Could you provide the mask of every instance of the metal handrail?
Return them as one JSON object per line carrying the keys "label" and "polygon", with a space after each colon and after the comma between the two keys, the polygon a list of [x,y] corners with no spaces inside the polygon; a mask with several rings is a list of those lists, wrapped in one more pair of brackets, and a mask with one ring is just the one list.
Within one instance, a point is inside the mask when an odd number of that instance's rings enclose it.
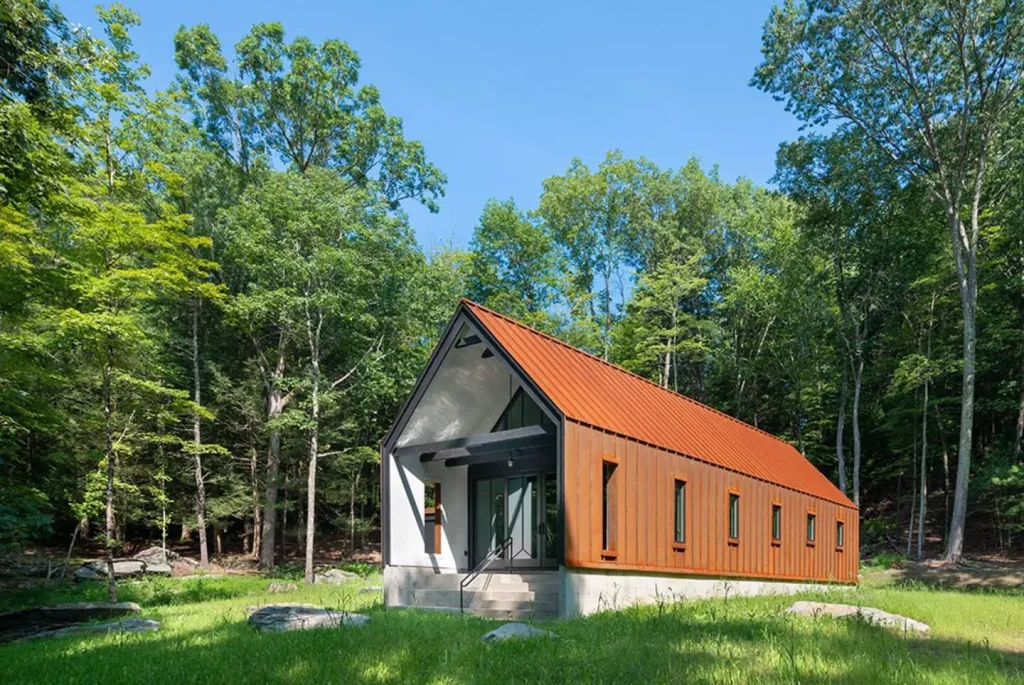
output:
{"label": "metal handrail", "polygon": [[490,563],[501,556],[508,549],[513,545],[513,536],[510,535],[498,545],[490,550],[485,556],[460,582],[460,613],[464,613],[464,589],[477,578]]}

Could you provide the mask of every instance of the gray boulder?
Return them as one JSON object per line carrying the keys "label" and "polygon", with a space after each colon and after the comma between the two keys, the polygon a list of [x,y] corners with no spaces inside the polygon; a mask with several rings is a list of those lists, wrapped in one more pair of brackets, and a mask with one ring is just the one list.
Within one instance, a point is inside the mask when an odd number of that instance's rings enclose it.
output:
{"label": "gray boulder", "polygon": [[161,624],[153,619],[130,618],[100,623],[87,623],[50,630],[46,630],[21,638],[22,641],[46,637],[62,637],[85,634],[112,633],[130,633],[153,632],[159,630]]}
{"label": "gray boulder", "polygon": [[874,608],[849,605],[803,601],[798,601],[785,610],[790,614],[815,617],[825,615],[839,618],[854,617],[859,617],[874,625],[921,633],[927,633],[931,628],[926,624],[917,620],[886,612]]}
{"label": "gray boulder", "polygon": [[[74,573],[76,580],[93,580],[106,578],[108,569],[106,560],[99,559],[86,562]],[[133,559],[117,559],[113,561],[114,577],[119,578],[140,575],[146,571],[146,563],[142,561]]]}
{"label": "gray boulder", "polygon": [[383,593],[383,586],[368,586],[359,589],[358,592],[359,594],[378,593],[378,594]]}
{"label": "gray boulder", "polygon": [[357,574],[339,569],[329,569],[322,572],[319,572],[314,575],[314,584],[322,584],[339,585],[349,581],[360,578]]}
{"label": "gray boulder", "polygon": [[155,563],[151,564],[147,564],[145,570],[145,574],[150,575],[163,575],[170,576],[173,572],[170,564],[160,563]]}
{"label": "gray boulder", "polygon": [[161,547],[154,546],[135,554],[132,558],[135,560],[141,561],[149,565],[153,565],[162,564],[167,565],[172,561],[179,559],[180,555],[171,550],[166,550],[166,557],[165,552]]}
{"label": "gray boulder", "polygon": [[322,628],[337,628],[342,626],[361,627],[370,622],[370,616],[342,611],[336,611],[313,605],[301,604],[272,604],[259,607],[250,607],[249,623],[262,632],[281,632]]}
{"label": "gray boulder", "polygon": [[481,639],[484,643],[500,642],[508,640],[515,640],[537,638],[557,638],[557,635],[550,632],[538,629],[526,624],[518,623],[507,623],[494,630],[484,635]]}

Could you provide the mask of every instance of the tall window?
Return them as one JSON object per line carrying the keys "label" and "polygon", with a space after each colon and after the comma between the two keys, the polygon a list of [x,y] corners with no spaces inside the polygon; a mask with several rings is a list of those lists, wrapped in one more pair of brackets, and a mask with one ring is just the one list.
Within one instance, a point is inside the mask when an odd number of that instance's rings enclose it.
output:
{"label": "tall window", "polygon": [[739,495],[735,493],[729,493],[729,538],[735,540],[739,538]]}
{"label": "tall window", "polygon": [[812,513],[808,513],[807,518],[807,542],[811,544],[815,543],[816,533],[816,515]]}
{"label": "tall window", "polygon": [[682,480],[674,480],[674,542],[680,544],[685,543],[685,513],[686,483]]}
{"label": "tall window", "polygon": [[778,504],[772,504],[772,511],[771,522],[772,540],[776,542],[780,541],[782,532],[781,525],[782,506]]}
{"label": "tall window", "polygon": [[836,543],[838,548],[843,548],[845,540],[844,531],[844,521],[837,521],[836,526]]}
{"label": "tall window", "polygon": [[439,554],[443,551],[441,545],[442,529],[441,484],[437,482],[424,482],[424,551],[428,554]]}
{"label": "tall window", "polygon": [[617,488],[618,482],[617,463],[605,461],[602,464],[602,546],[606,556],[613,556],[617,548]]}

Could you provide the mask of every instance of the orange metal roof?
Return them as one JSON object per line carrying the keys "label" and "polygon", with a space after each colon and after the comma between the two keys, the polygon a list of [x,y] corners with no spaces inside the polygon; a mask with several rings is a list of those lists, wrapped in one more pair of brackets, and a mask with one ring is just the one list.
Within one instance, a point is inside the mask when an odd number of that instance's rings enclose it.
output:
{"label": "orange metal roof", "polygon": [[850,507],[855,506],[840,490],[789,443],[696,401],[668,390],[623,369],[468,300],[462,300],[466,307],[567,419],[586,424],[704,461],[809,495]]}

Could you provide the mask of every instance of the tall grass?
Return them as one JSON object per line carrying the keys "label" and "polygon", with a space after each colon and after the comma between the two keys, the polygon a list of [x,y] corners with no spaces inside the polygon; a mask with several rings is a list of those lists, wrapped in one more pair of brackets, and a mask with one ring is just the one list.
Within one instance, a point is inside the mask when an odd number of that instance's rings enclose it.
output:
{"label": "tall grass", "polygon": [[[377,576],[339,586],[313,586],[282,594],[266,594],[268,580],[251,578],[171,579],[127,585],[123,594],[144,606],[144,615],[163,622],[160,633],[79,637],[0,645],[0,683],[213,683],[235,681],[289,683],[352,682],[453,683],[502,682],[875,683],[1018,683],[1024,681],[1024,600],[1019,593],[967,593],[915,587],[865,587],[825,599],[876,607],[922,620],[933,627],[927,638],[877,628],[863,621],[793,617],[782,610],[794,600],[790,597],[735,598],[684,603],[665,600],[650,606],[542,624],[559,638],[489,645],[479,639],[497,623],[473,617],[406,610],[384,610],[377,595],[356,592],[362,586],[381,583]],[[366,627],[283,634],[259,634],[246,624],[247,606],[284,601],[306,602],[371,614],[372,622]],[[91,595],[92,589],[62,590],[61,601]],[[52,598],[57,590],[44,595],[21,594],[17,602]]]}

